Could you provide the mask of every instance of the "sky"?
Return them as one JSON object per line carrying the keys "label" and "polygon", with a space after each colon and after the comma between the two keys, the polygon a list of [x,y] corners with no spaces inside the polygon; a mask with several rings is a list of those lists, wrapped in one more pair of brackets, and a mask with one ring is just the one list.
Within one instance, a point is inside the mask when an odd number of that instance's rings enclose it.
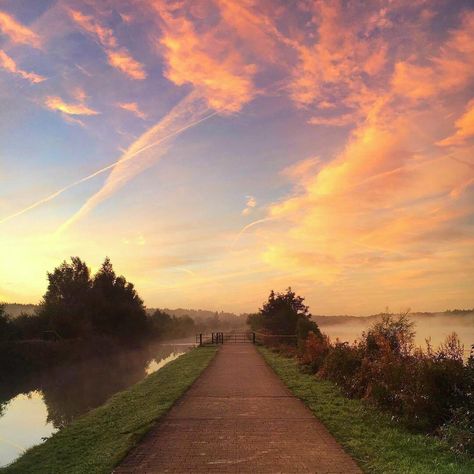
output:
{"label": "sky", "polygon": [[201,308],[239,312],[256,311],[272,289],[280,292],[290,286],[305,298],[314,314],[371,314],[386,309],[428,311],[474,307],[474,7],[472,1],[411,0],[407,1],[143,0],[0,0],[0,301],[38,303],[47,288],[46,274],[72,255],[82,257],[95,272],[107,255],[118,272],[134,283],[147,306]]}

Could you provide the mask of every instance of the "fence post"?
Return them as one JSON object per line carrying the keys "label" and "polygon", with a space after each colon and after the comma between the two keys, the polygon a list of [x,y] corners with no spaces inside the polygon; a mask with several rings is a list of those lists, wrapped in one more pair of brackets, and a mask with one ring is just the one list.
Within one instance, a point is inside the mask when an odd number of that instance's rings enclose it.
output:
{"label": "fence post", "polygon": [[252,338],[253,344],[256,344],[256,335],[254,331],[252,334]]}
{"label": "fence post", "polygon": [[214,332],[212,332],[211,335],[211,343],[214,344]]}
{"label": "fence post", "polygon": [[199,334],[200,344],[198,345],[202,346],[202,333]]}

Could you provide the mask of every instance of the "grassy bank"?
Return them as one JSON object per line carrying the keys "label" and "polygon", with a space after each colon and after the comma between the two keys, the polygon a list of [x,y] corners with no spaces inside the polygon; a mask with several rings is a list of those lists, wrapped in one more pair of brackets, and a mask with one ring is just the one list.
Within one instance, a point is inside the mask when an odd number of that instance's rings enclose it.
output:
{"label": "grassy bank", "polygon": [[192,350],[132,387],[115,395],[104,405],[79,418],[70,425],[54,435],[44,443],[32,448],[11,465],[0,470],[1,474],[52,473],[109,473],[152,426],[155,421],[168,411],[173,404],[187,389],[209,363],[216,351],[212,346]]}
{"label": "grassy bank", "polygon": [[282,356],[262,347],[260,351],[269,364],[294,394],[301,399],[326,426],[333,435],[357,461],[365,472],[382,473],[428,473],[433,474],[450,473],[457,474],[474,472],[474,461],[452,453],[446,444],[428,436],[412,434],[395,422],[387,415],[359,400],[350,399],[342,395],[339,389],[332,382],[319,380],[313,375],[302,373],[295,359]]}

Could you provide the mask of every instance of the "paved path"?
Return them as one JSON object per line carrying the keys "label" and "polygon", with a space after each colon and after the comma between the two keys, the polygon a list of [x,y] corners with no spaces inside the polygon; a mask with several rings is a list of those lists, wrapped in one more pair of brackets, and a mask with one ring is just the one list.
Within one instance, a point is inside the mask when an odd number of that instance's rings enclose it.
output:
{"label": "paved path", "polygon": [[184,396],[175,405],[165,417],[155,425],[142,441],[128,456],[115,473],[202,473],[206,472],[231,473],[357,473],[361,472],[350,456],[346,454],[326,429],[298,399],[294,397],[268,366],[252,344],[224,344],[208,367]]}

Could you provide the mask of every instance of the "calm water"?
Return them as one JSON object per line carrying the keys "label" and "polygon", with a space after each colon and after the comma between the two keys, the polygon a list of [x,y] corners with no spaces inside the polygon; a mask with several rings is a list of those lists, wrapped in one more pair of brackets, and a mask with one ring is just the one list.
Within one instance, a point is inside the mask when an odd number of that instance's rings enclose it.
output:
{"label": "calm water", "polygon": [[[435,349],[443,342],[448,335],[454,332],[458,335],[465,348],[465,357],[468,357],[471,346],[474,342],[474,313],[462,316],[434,316],[430,317],[416,316],[409,316],[410,320],[414,322],[415,338],[415,344],[420,347],[426,348],[426,341],[428,338]],[[367,330],[371,324],[363,320],[359,322],[354,321],[349,324],[324,324],[320,325],[320,329],[330,337],[333,341],[337,338],[342,341],[352,342],[360,337],[363,331]]]}
{"label": "calm water", "polygon": [[100,361],[91,360],[76,365],[54,369],[27,379],[12,382],[10,386],[0,386],[0,467],[9,464],[31,446],[38,444],[78,416],[101,405],[114,394],[136,383],[186,352],[194,346],[194,340],[181,340],[157,345],[145,350],[125,353]]}

